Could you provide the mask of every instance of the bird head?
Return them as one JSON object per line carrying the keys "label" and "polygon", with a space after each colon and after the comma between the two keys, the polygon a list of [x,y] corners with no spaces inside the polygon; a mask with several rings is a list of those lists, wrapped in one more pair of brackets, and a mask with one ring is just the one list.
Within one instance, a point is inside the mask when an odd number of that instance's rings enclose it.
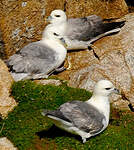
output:
{"label": "bird head", "polygon": [[94,92],[95,96],[96,94],[102,96],[108,96],[113,93],[119,94],[119,90],[115,88],[115,86],[108,80],[101,80],[97,82],[94,88],[93,94]]}
{"label": "bird head", "polygon": [[64,11],[62,10],[57,9],[57,10],[52,11],[50,15],[49,17],[48,15],[47,21],[51,23],[52,24],[58,24],[64,22],[66,22],[67,18],[67,17]]}

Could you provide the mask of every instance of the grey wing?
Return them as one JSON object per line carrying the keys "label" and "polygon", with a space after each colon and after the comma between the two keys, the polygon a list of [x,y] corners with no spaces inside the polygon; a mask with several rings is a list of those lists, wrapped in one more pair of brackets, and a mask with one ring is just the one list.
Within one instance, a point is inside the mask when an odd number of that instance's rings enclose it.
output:
{"label": "grey wing", "polygon": [[54,61],[55,63],[56,56],[55,52],[51,49],[46,46],[43,45],[37,42],[36,42],[29,44],[12,56],[11,56],[7,62],[7,66],[11,69],[9,70],[18,73],[40,73],[44,72],[48,73],[50,69],[53,65]]}
{"label": "grey wing", "polygon": [[37,57],[41,59],[46,59],[50,58],[51,59],[53,57],[54,53],[54,51],[50,48],[47,46],[42,44],[41,41],[37,41],[39,42],[34,42],[27,45],[19,51],[18,50],[17,54],[21,54],[23,56],[28,56]]}
{"label": "grey wing", "polygon": [[102,19],[100,17],[95,15],[92,15],[87,17],[81,18],[74,18],[68,19],[68,28],[67,33],[66,33],[69,38],[73,40],[77,40],[76,39],[80,41],[84,41],[89,40],[94,37],[96,36],[97,32],[96,30],[95,32],[96,28],[98,28],[102,23]]}
{"label": "grey wing", "polygon": [[92,106],[80,101],[73,101],[69,103],[65,103],[65,104],[61,106],[60,110],[65,117],[71,121],[74,125],[75,126],[82,130],[83,131],[87,132],[91,134],[94,134],[100,131],[101,131],[104,126],[103,123],[103,119],[105,119],[104,115],[102,114],[97,110],[93,107]]}
{"label": "grey wing", "polygon": [[114,29],[119,28],[121,28],[123,25],[124,27],[125,21],[118,22],[104,23],[102,19],[98,16],[94,15],[90,15],[92,16],[88,16],[83,18],[76,18],[72,19],[74,18],[68,20],[68,29],[66,34],[71,40],[75,40],[84,41],[90,40],[98,36],[99,35],[103,34],[109,31],[112,31],[113,29],[113,33],[115,32]]}
{"label": "grey wing", "polygon": [[56,117],[73,124],[76,127],[88,133],[94,134],[102,130],[103,126],[102,120],[106,118],[93,107],[83,102],[77,101],[71,101],[73,102],[68,102],[61,105],[59,109],[55,111],[51,111],[46,115],[51,115]]}

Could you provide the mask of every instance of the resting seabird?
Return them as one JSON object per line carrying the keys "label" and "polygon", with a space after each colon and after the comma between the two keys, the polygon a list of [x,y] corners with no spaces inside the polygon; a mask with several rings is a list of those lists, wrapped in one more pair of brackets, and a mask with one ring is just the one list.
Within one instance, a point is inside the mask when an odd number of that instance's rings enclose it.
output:
{"label": "resting seabird", "polygon": [[64,11],[60,10],[53,10],[47,20],[51,23],[51,25],[56,27],[66,38],[65,39],[67,43],[67,49],[86,49],[95,41],[103,37],[112,33],[116,33],[120,31],[122,26],[126,23],[123,21],[119,22],[105,23],[103,21],[99,16],[93,15],[81,18],[73,18],[67,19],[67,17]]}
{"label": "resting seabird", "polygon": [[79,101],[75,101],[67,102],[61,105],[58,109],[53,111],[45,110],[42,111],[42,115],[47,117],[51,119],[55,125],[65,130],[74,134],[76,134],[82,137],[83,143],[85,143],[87,138],[89,138],[100,133],[108,126],[109,120],[110,108],[109,95],[112,93],[119,93],[119,92],[110,81],[106,80],[100,80],[95,86],[92,97],[87,101],[85,102]]}
{"label": "resting seabird", "polygon": [[56,71],[59,69],[57,69],[64,61],[65,60],[67,51],[65,47],[64,48],[65,44],[64,38],[61,37],[55,27],[46,27],[43,33],[43,37],[42,40],[35,42],[31,43],[27,45],[12,56],[6,61],[7,65],[10,69],[10,71],[15,81],[21,80],[24,79],[30,79],[47,78],[49,74],[50,74],[56,70]]}

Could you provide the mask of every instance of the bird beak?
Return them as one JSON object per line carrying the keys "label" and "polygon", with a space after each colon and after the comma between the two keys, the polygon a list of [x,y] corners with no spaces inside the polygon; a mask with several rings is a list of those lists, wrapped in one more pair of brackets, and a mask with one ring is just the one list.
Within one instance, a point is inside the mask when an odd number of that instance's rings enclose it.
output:
{"label": "bird beak", "polygon": [[60,40],[66,49],[67,45],[64,38],[62,38],[64,37],[60,38]]}
{"label": "bird beak", "polygon": [[48,16],[46,19],[47,22],[49,22],[53,19],[52,16]]}
{"label": "bird beak", "polygon": [[120,94],[120,91],[118,89],[114,88],[113,92],[117,94]]}

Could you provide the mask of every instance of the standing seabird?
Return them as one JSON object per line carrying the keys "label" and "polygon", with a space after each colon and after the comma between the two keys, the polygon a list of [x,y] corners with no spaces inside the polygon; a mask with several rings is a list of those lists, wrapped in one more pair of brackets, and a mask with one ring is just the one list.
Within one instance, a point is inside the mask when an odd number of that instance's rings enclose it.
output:
{"label": "standing seabird", "polygon": [[110,34],[119,32],[121,29],[121,28],[125,23],[125,21],[108,23],[104,23],[101,17],[97,16],[98,15],[93,15],[81,18],[73,18],[67,19],[67,17],[64,11],[60,10],[53,10],[50,15],[47,19],[50,22],[51,26],[55,26],[59,31],[63,35],[66,37],[65,39],[67,43],[67,49],[87,49],[91,44],[92,43],[101,38],[105,36]]}
{"label": "standing seabird", "polygon": [[67,51],[65,47],[64,48],[65,44],[64,38],[61,37],[56,28],[52,27],[46,27],[43,33],[43,36],[42,40],[35,42],[31,43],[27,45],[12,56],[6,61],[7,66],[10,68],[10,71],[15,81],[21,80],[24,79],[33,79],[46,78],[52,73],[55,71],[58,71],[58,67],[60,67],[64,61],[66,57]]}
{"label": "standing seabird", "polygon": [[63,104],[56,110],[50,111],[52,110],[44,110],[42,111],[42,115],[47,117],[51,119],[54,124],[60,128],[65,130],[71,133],[81,136],[83,143],[85,143],[87,138],[89,138],[100,133],[107,127],[109,122],[110,108],[109,95],[112,93],[119,93],[119,92],[110,81],[106,80],[101,80],[95,85],[92,97],[87,101],[84,102],[80,101],[75,101],[67,102]]}

